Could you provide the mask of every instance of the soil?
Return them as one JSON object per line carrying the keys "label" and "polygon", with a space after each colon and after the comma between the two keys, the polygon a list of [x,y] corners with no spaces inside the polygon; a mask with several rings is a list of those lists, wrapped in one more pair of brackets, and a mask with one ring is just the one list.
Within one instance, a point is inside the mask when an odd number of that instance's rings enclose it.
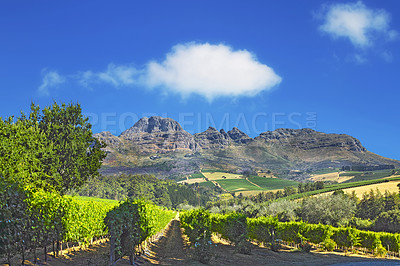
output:
{"label": "soil", "polygon": [[[285,246],[278,252],[274,252],[267,248],[252,244],[252,255],[247,255],[236,253],[234,247],[230,246],[227,242],[213,236],[213,257],[210,262],[210,265],[300,265],[339,265],[343,266],[360,265],[400,265],[400,258],[384,259],[380,259],[375,257],[341,252],[322,252],[314,250],[308,253],[290,248]],[[136,265],[204,265],[193,259],[193,254],[187,243],[187,239],[183,234],[183,229],[181,229],[179,220],[176,219],[172,221],[162,237],[157,241],[149,246],[149,250],[136,261]],[[67,254],[55,258],[49,256],[48,262],[39,261],[38,265],[49,265],[62,266],[66,265],[87,266],[96,266],[109,265],[109,242],[100,242],[87,249],[74,251],[70,249]],[[129,261],[126,256],[117,262],[116,265],[129,265]],[[25,264],[34,266],[32,257]],[[20,264],[20,259],[14,258],[14,265]]]}

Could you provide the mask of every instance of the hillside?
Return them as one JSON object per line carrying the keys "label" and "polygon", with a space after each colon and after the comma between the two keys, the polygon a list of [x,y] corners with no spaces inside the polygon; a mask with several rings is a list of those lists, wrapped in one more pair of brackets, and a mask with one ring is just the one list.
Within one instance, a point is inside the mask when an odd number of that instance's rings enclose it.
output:
{"label": "hillside", "polygon": [[362,165],[368,166],[391,165],[399,168],[400,162],[371,153],[354,137],[343,134],[328,134],[308,129],[279,129],[262,133],[255,138],[251,138],[236,127],[227,132],[210,127],[206,131],[192,135],[184,130],[176,120],[154,116],[149,118],[144,117],[118,136],[114,136],[109,132],[102,132],[94,135],[107,144],[106,150],[108,155],[103,164],[101,172],[108,175],[121,173],[132,174],[153,174],[161,178],[167,177],[177,179],[199,171],[203,168],[222,169],[232,172],[238,172],[249,171],[253,172],[270,170],[281,175],[298,179],[306,178],[309,172],[322,169]]}

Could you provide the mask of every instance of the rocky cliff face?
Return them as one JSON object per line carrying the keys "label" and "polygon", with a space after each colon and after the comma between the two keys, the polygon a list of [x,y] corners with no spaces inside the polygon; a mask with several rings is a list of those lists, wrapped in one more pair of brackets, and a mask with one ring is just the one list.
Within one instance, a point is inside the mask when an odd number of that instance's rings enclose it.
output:
{"label": "rocky cliff face", "polygon": [[170,118],[163,118],[158,116],[154,116],[149,118],[146,117],[142,118],[137,122],[130,128],[123,132],[120,136],[126,139],[130,139],[131,136],[140,133],[147,133],[151,134],[152,133],[169,132],[184,131],[178,122]]}
{"label": "rocky cliff face", "polygon": [[120,146],[121,142],[120,138],[111,134],[111,132],[107,131],[99,133],[95,134],[94,133],[94,137],[104,142],[107,146],[105,149],[107,150],[105,151],[111,151],[116,149]]}
{"label": "rocky cliff face", "polygon": [[248,136],[248,135],[241,131],[236,127],[235,127],[227,133],[232,140],[234,142],[238,144],[246,144],[253,141],[253,139]]}
{"label": "rocky cliff face", "polygon": [[172,119],[154,116],[149,118],[145,117],[136,122],[132,127],[121,133],[119,137],[113,135],[109,132],[104,132],[94,135],[108,144],[109,149],[115,149],[121,146],[121,143],[135,148],[143,154],[161,153],[165,153],[177,151],[191,151],[193,152],[201,150],[222,149],[232,144],[245,144],[254,140],[242,132],[236,127],[226,133],[223,129],[219,131],[210,126],[206,131],[192,135],[181,128],[179,123]]}
{"label": "rocky cliff face", "polygon": [[201,149],[222,149],[229,145],[231,141],[229,137],[224,130],[218,131],[214,128],[210,126],[207,130],[201,133],[198,133],[194,135],[194,139]]}
{"label": "rocky cliff face", "polygon": [[132,146],[136,147],[138,151],[143,154],[160,153],[165,153],[177,151],[193,151],[197,150],[197,146],[192,135],[189,133],[183,130],[179,123],[172,119],[155,116],[149,118],[145,117],[141,119],[132,127],[121,133],[119,137],[122,141]]}
{"label": "rocky cliff face", "polygon": [[128,167],[128,172],[135,173],[157,173],[158,169],[170,169],[167,176],[178,173],[189,173],[195,168],[205,167],[209,164],[211,168],[227,166],[231,169],[247,167],[257,167],[263,169],[316,169],[330,167],[340,167],[344,165],[373,165],[392,164],[400,167],[400,162],[377,155],[366,150],[356,138],[343,134],[328,134],[308,129],[280,129],[265,132],[254,138],[251,138],[236,127],[227,132],[210,127],[206,131],[192,135],[184,130],[178,123],[172,119],[155,116],[141,119],[132,127],[123,132],[120,136],[115,136],[108,132],[102,132],[94,135],[107,144],[108,155],[104,164],[110,167]]}
{"label": "rocky cliff face", "polygon": [[336,148],[340,150],[345,150],[357,152],[366,152],[367,150],[361,145],[360,141],[348,135],[342,134],[328,134],[320,132],[315,131],[311,129],[282,129],[284,128],[273,131],[263,132],[262,134],[254,139],[263,140],[268,143],[273,144],[277,144],[288,147],[293,148],[297,148],[303,150],[309,150],[327,148]]}

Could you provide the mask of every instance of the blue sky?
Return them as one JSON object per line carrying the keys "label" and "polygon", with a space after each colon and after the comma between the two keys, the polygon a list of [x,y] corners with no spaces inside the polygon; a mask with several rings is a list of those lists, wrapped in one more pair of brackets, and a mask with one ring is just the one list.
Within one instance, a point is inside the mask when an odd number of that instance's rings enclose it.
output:
{"label": "blue sky", "polygon": [[79,102],[92,123],[94,132],[108,130],[117,135],[143,116],[158,115],[170,117],[180,122],[185,129],[192,133],[204,131],[209,126],[230,130],[235,125],[253,137],[264,131],[281,127],[294,128],[308,127],[327,133],[345,133],[358,138],[367,149],[383,156],[400,159],[399,123],[400,45],[400,2],[395,0],[378,1],[122,1],[0,1],[0,83],[2,96],[0,100],[0,116],[4,118],[28,110],[31,100],[43,107],[54,102]]}

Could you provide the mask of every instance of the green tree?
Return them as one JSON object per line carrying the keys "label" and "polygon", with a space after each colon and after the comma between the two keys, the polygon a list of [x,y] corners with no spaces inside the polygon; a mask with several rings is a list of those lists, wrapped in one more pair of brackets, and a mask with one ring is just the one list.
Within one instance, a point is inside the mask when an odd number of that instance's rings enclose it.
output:
{"label": "green tree", "polygon": [[295,194],[296,194],[296,188],[292,186],[287,186],[289,187],[284,187],[284,194],[285,196],[289,196]]}
{"label": "green tree", "polygon": [[322,196],[310,198],[305,199],[302,204],[301,208],[299,210],[299,215],[304,221],[308,221],[310,223],[320,223],[337,226],[347,224],[354,214],[356,209],[356,203],[350,198],[346,196],[338,195],[331,195],[327,196]]}
{"label": "green tree", "polygon": [[7,182],[18,183],[35,187],[42,187],[46,186],[42,181],[45,177],[41,160],[50,154],[51,147],[46,146],[43,142],[44,136],[40,133],[39,128],[37,123],[32,123],[33,113],[31,118],[27,118],[23,113],[19,118],[15,119],[12,117],[5,119],[0,118],[0,175],[4,177]]}
{"label": "green tree", "polygon": [[298,219],[298,217],[296,213],[299,208],[301,207],[301,203],[297,201],[282,200],[280,201],[276,201],[272,202],[265,208],[260,211],[261,216],[262,215],[267,215],[271,216],[278,217],[279,221],[285,222],[288,221],[294,221]]}
{"label": "green tree", "polygon": [[400,204],[400,200],[399,195],[398,193],[390,193],[387,191],[386,190],[383,198],[384,204],[384,211],[386,212],[392,210],[398,209]]}
{"label": "green tree", "polygon": [[50,184],[53,188],[63,194],[69,190],[78,188],[82,186],[88,178],[98,175],[98,170],[101,166],[102,161],[106,156],[106,152],[101,149],[106,146],[93,136],[91,125],[88,121],[82,114],[82,110],[80,104],[62,104],[61,106],[54,102],[52,106],[44,108],[39,115],[39,107],[32,104],[31,109],[31,119],[35,118],[39,126],[40,133],[44,135],[44,141],[46,146],[51,147],[51,154],[41,158],[45,172],[48,177],[45,182]]}
{"label": "green tree", "polygon": [[375,222],[374,230],[379,231],[384,231],[392,233],[398,233],[400,230],[400,211],[398,210],[391,210],[387,212],[382,212],[377,218]]}
{"label": "green tree", "polygon": [[359,203],[357,206],[356,216],[361,218],[364,219],[369,219],[373,220],[377,217],[383,212],[385,211],[385,204],[384,199],[381,193],[377,189],[376,193],[371,189],[369,193],[364,193],[363,198]]}
{"label": "green tree", "polygon": [[315,186],[314,190],[316,190],[323,189],[325,185],[323,181],[318,181],[313,185]]}
{"label": "green tree", "polygon": [[81,108],[79,104],[59,105],[55,102],[52,106],[44,108],[41,113],[39,107],[32,103],[29,118],[24,113],[15,122],[13,117],[4,120],[0,118],[0,173],[8,180],[13,182],[18,181],[23,185],[57,191],[63,194],[70,190],[81,187],[87,179],[98,175],[98,170],[106,154],[102,149],[106,145],[94,138],[88,118],[83,117]]}

